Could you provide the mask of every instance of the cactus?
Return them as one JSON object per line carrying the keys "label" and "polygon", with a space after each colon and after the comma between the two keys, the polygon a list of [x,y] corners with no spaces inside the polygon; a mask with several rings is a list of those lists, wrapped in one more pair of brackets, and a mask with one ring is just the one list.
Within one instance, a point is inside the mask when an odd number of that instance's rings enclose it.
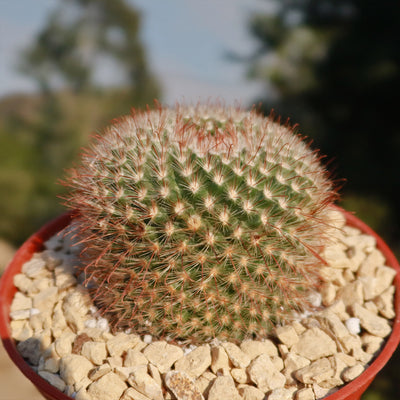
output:
{"label": "cactus", "polygon": [[81,166],[71,170],[64,183],[72,189],[65,204],[76,211],[77,233],[84,248],[82,256],[87,284],[91,282],[94,301],[116,330],[131,328],[134,332],[196,343],[211,338],[241,340],[247,337],[265,337],[276,323],[290,320],[297,313],[311,308],[310,294],[317,289],[321,279],[319,271],[324,262],[318,255],[329,239],[326,233],[329,227],[328,210],[336,195],[335,189],[320,161],[320,156],[311,150],[293,128],[281,125],[252,111],[248,112],[215,104],[193,107],[177,105],[175,109],[166,109],[160,106],[156,110],[138,111],[117,121],[98,137],[82,156]]}

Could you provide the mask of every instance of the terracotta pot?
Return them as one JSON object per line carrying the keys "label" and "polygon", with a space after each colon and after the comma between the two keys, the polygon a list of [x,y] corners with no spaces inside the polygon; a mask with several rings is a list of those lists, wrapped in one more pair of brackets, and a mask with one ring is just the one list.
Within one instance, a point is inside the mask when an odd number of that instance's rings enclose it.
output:
{"label": "terracotta pot", "polygon": [[[13,277],[20,272],[23,264],[31,258],[34,253],[42,250],[44,241],[68,225],[71,220],[71,214],[65,214],[52,221],[29,238],[16,253],[0,280],[0,332],[3,344],[10,357],[27,378],[31,380],[44,397],[49,400],[71,400],[71,397],[64,394],[52,386],[33,371],[17,351],[15,342],[11,337],[9,312],[11,303],[17,289],[13,283]],[[324,399],[329,400],[341,400],[348,399],[357,400],[367,388],[378,373],[389,360],[400,341],[400,267],[394,255],[385,243],[374,231],[353,215],[342,210],[346,217],[348,225],[356,227],[363,232],[376,238],[377,246],[386,258],[386,264],[397,271],[394,283],[396,287],[395,300],[395,311],[396,315],[393,326],[393,330],[384,347],[378,356],[364,373],[331,395]]]}

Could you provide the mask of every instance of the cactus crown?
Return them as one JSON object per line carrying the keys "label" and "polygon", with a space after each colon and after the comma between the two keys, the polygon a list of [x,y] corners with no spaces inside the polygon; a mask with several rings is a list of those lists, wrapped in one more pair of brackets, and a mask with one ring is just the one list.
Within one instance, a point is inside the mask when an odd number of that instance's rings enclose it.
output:
{"label": "cactus crown", "polygon": [[94,282],[93,295],[101,311],[107,315],[115,328],[132,328],[135,332],[195,342],[214,337],[234,340],[266,336],[274,323],[290,319],[294,312],[309,309],[309,295],[320,283],[319,268],[322,262],[318,254],[328,239],[325,234],[328,224],[327,209],[336,194],[317,155],[291,129],[254,113],[215,105],[193,107],[179,106],[172,110],[160,107],[154,111],[134,112],[108,128],[82,156],[82,165],[69,173],[66,184],[73,189],[65,204],[77,211],[78,233],[84,246],[83,258],[87,282]]}

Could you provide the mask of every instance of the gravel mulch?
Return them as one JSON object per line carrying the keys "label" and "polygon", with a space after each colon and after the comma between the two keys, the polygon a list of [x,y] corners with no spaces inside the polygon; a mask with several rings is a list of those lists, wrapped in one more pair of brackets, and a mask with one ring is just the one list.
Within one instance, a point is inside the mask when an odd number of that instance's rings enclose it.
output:
{"label": "gravel mulch", "polygon": [[252,400],[315,400],[323,397],[360,375],[379,352],[391,330],[391,321],[394,317],[393,303],[395,271],[385,265],[385,259],[376,246],[375,239],[354,228],[346,226],[342,214],[333,212],[338,230],[335,239],[322,255],[330,265],[321,269],[326,282],[320,294],[316,294],[314,300],[316,311],[300,317],[291,324],[277,327],[273,336],[262,341],[246,340],[239,344],[213,340],[200,346],[185,347],[128,332],[111,333],[106,319],[100,317],[80,279],[75,273],[78,249],[60,234],[46,242],[47,249],[37,254],[23,266],[21,274],[15,276],[14,282],[18,290],[10,308],[12,336],[18,343],[18,350],[37,373],[60,390],[77,400],[161,400],[165,399]]}

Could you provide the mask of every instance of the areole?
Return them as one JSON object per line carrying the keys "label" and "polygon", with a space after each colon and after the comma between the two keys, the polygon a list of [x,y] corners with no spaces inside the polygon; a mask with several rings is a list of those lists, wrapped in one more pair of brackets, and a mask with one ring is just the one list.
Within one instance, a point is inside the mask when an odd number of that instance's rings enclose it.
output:
{"label": "areole", "polygon": [[[27,240],[17,252],[1,278],[0,285],[0,332],[4,347],[13,361],[26,377],[33,383],[47,400],[71,400],[71,398],[58,390],[34,372],[17,351],[15,341],[11,338],[9,313],[11,303],[17,289],[13,283],[13,276],[20,272],[23,264],[31,258],[34,253],[41,250],[45,241],[53,235],[68,225],[71,221],[71,213],[67,213],[50,222]],[[378,373],[389,360],[400,341],[400,266],[392,252],[381,238],[370,228],[364,223],[353,215],[345,211],[341,210],[345,215],[348,225],[358,228],[364,233],[372,236],[376,239],[378,248],[386,258],[386,264],[397,271],[394,283],[396,288],[395,299],[395,310],[396,316],[393,322],[393,330],[381,352],[366,370],[357,378],[326,398],[330,400],[359,399]]]}

